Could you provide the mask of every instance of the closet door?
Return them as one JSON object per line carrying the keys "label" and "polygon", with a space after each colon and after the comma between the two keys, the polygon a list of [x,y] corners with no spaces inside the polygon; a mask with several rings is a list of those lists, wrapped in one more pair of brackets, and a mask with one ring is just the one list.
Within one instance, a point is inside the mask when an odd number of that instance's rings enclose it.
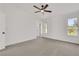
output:
{"label": "closet door", "polygon": [[5,15],[4,14],[0,12],[0,50],[4,49],[5,47]]}

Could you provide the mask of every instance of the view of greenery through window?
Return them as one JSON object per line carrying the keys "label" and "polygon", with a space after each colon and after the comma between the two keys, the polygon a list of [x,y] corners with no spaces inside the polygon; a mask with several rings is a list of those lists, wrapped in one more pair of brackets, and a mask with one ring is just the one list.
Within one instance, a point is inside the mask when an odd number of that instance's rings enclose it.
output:
{"label": "view of greenery through window", "polygon": [[68,30],[67,34],[70,36],[76,36],[77,34],[77,28],[78,30],[77,23],[77,18],[69,18],[68,21]]}

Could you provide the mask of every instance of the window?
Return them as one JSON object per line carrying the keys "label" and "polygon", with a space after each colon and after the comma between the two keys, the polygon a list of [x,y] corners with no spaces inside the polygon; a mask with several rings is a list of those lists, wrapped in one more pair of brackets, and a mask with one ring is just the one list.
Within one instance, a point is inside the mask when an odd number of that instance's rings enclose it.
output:
{"label": "window", "polygon": [[77,36],[77,31],[78,33],[77,28],[78,30],[77,23],[77,18],[69,18],[68,21],[68,30],[67,34],[70,36]]}

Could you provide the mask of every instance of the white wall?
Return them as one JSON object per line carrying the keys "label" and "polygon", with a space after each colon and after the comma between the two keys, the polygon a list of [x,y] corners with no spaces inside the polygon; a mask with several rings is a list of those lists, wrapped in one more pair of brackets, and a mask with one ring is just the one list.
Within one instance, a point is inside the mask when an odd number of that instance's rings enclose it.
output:
{"label": "white wall", "polygon": [[[79,4],[72,4],[74,3],[70,4],[71,3],[67,4],[68,3],[64,4],[59,3],[61,4],[54,3],[56,4],[51,4],[52,6],[51,10],[52,10],[51,18],[49,18],[50,21],[48,23],[48,28],[49,26],[48,31],[48,35],[45,37],[51,38],[57,40],[65,41],[79,44],[79,38],[78,40],[79,36],[79,32],[78,31],[78,36],[74,37],[70,36],[67,35],[67,19],[71,17],[78,17],[78,18],[79,19],[79,8]],[[79,21],[79,20],[78,20],[78,23]]]}
{"label": "white wall", "polygon": [[17,43],[29,40],[36,38],[36,37],[38,34],[37,30],[38,32],[37,25],[37,18],[35,14],[34,16],[34,10],[31,9],[33,9],[33,5],[31,4],[0,4],[0,10],[5,13],[6,17],[6,34],[7,36],[6,41],[6,45],[14,44]]}
{"label": "white wall", "polygon": [[77,17],[78,19],[78,23],[79,21],[79,11],[76,11],[71,13],[65,14],[54,16],[54,19],[53,17],[51,23],[53,24],[49,24],[52,26],[48,29],[52,29],[51,30],[48,35],[47,37],[50,38],[54,39],[59,40],[70,42],[79,44],[79,28],[78,31],[78,35],[76,36],[68,36],[67,33],[67,26],[68,18],[70,18]]}
{"label": "white wall", "polygon": [[4,13],[0,11],[0,50],[5,48],[5,34],[2,34],[2,32],[5,32],[5,14]]}
{"label": "white wall", "polygon": [[[25,3],[27,4],[0,4],[0,11],[4,13],[6,16],[6,35],[7,33],[6,44],[8,45],[17,43],[29,40],[37,37],[35,36],[38,36],[38,22],[39,24],[38,20],[42,19],[42,15],[39,13],[40,14],[35,14],[34,11],[38,10],[34,8],[33,9],[33,5],[41,6],[39,5],[41,4],[31,4]],[[79,4],[49,4],[48,10],[52,10],[52,12],[50,15],[49,13],[45,14],[46,16],[47,21],[48,19],[48,33],[47,37],[54,39],[61,40],[63,40],[75,42],[75,39],[77,39],[76,42],[76,43],[79,41],[77,41],[79,37],[74,37],[74,38],[72,37],[68,37],[66,33],[66,27],[67,29],[66,24],[67,19],[66,19],[70,14],[79,10]]]}

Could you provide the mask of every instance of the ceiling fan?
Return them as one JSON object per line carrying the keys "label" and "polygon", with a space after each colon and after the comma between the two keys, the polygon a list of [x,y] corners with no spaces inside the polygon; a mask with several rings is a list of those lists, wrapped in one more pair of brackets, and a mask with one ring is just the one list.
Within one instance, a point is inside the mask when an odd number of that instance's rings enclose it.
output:
{"label": "ceiling fan", "polygon": [[32,6],[34,7],[39,10],[34,13],[36,13],[40,12],[44,14],[44,12],[48,12],[51,13],[53,11],[47,10],[46,9],[48,6],[48,4],[44,5],[41,5],[41,8],[38,7],[34,5]]}

